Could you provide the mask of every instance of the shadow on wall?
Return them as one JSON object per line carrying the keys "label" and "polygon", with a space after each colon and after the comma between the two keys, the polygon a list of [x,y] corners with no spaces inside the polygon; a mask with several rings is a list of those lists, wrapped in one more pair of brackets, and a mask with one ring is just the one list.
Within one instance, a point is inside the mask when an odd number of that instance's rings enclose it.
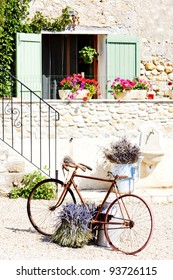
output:
{"label": "shadow on wall", "polygon": [[[58,154],[59,164],[58,168],[59,172],[59,179],[64,180],[64,177],[60,166],[62,159],[65,155],[70,155],[76,162],[80,162],[89,165],[93,169],[92,172],[86,170],[86,174],[80,171],[83,175],[84,174],[106,178],[107,172],[111,170],[111,166],[109,162],[105,163],[101,153],[101,147],[109,145],[111,138],[97,139],[99,138],[85,138],[77,139],[75,138],[70,140],[59,139],[59,147]],[[145,159],[141,162],[140,179],[135,186],[144,187],[173,186],[172,162],[173,154],[173,142],[171,138],[167,138],[165,137],[163,142],[165,151],[159,149],[155,149],[154,157],[155,157],[156,164],[146,164],[149,162]],[[96,189],[94,188],[105,189],[107,184],[94,181],[87,180],[78,181],[80,188],[86,189]],[[133,142],[133,140],[137,143],[140,143],[138,134],[131,138]],[[155,136],[150,138],[154,143],[153,149],[156,147]],[[144,149],[143,148],[143,153],[147,151],[147,154],[149,154],[153,151]],[[159,162],[156,156],[158,153],[161,160]],[[146,138],[149,134],[153,136],[150,132],[146,136]],[[162,152],[164,153],[162,156]]]}
{"label": "shadow on wall", "polygon": [[[67,155],[71,156],[76,163],[80,162],[85,164],[91,167],[93,171],[86,171],[86,175],[88,175],[102,178],[106,178],[108,174],[111,170],[111,163],[105,160],[102,150],[106,145],[110,145],[110,142],[113,140],[109,138],[102,139],[94,138],[83,138],[79,139],[73,139],[70,141],[61,141],[61,145],[63,145],[63,149],[62,147],[61,152],[66,152],[57,157],[62,159],[65,155]],[[108,184],[109,183],[103,182],[95,181],[87,179],[81,179],[77,178],[80,189],[95,189],[95,188],[99,189],[103,189],[107,188]],[[59,174],[60,175],[59,179],[63,180],[61,176],[62,174],[60,171]],[[83,171],[78,170],[80,174],[84,174]]]}

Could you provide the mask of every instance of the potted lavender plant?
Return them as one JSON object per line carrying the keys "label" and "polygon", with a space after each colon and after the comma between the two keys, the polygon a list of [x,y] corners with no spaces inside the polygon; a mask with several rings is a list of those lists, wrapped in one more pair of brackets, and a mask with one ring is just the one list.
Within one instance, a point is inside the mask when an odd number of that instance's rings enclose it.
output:
{"label": "potted lavender plant", "polygon": [[120,192],[132,192],[134,187],[134,182],[135,172],[139,170],[140,162],[141,162],[140,155],[140,149],[138,145],[132,143],[124,137],[116,142],[112,142],[109,147],[104,148],[103,150],[104,156],[106,160],[110,161],[111,165],[111,172],[114,176],[117,175],[125,175],[129,177],[125,179],[118,180],[118,185]]}

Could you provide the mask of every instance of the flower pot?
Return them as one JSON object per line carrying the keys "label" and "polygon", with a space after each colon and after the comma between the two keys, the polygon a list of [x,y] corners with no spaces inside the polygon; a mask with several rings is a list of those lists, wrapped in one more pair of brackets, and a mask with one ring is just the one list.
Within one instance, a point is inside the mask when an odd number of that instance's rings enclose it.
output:
{"label": "flower pot", "polygon": [[129,164],[119,164],[111,163],[111,171],[115,177],[116,174],[117,175],[123,175],[128,176],[128,178],[117,180],[117,185],[120,192],[121,193],[129,193],[133,192],[134,188],[134,183],[136,183],[140,178],[140,166],[143,159],[143,158],[144,157],[140,156],[137,162]]}
{"label": "flower pot", "polygon": [[64,100],[69,99],[69,96],[71,92],[71,90],[60,90],[58,91],[60,99]]}
{"label": "flower pot", "polygon": [[131,99],[131,90],[124,90],[123,92],[116,94],[118,93],[114,93],[114,97],[115,99],[126,100]]}
{"label": "flower pot", "polygon": [[75,99],[82,99],[87,96],[87,94],[90,92],[88,90],[82,89],[84,90],[79,90],[77,95],[76,93],[75,95]]}
{"label": "flower pot", "polygon": [[[98,228],[97,245],[99,246],[106,247],[110,247],[110,246],[106,238],[104,230],[104,226],[102,223]],[[121,221],[118,219],[122,218],[122,216],[119,205],[118,204],[114,204],[114,205],[111,209],[109,213],[110,214],[114,216],[114,218],[110,218],[112,219],[110,221],[114,222],[118,222]],[[113,243],[118,245],[120,238],[120,236],[122,232],[123,231],[119,229],[119,225],[111,225],[111,224],[107,226],[109,229],[113,228],[114,230],[117,226],[118,229],[117,232],[113,231],[113,238],[114,242]],[[106,213],[110,205],[110,203],[107,203],[105,204],[105,208],[106,209],[102,210],[102,214],[106,215]]]}
{"label": "flower pot", "polygon": [[150,99],[154,99],[154,93],[153,92],[149,92],[147,95],[147,98]]}
{"label": "flower pot", "polygon": [[82,99],[90,92],[87,90],[80,90],[76,93],[72,93],[72,91],[70,90],[59,90],[59,95],[60,99],[64,100],[68,99],[69,100],[78,99]]}
{"label": "flower pot", "polygon": [[115,175],[123,175],[128,176],[128,178],[117,180],[117,185],[120,192],[121,193],[129,193],[133,192],[134,188],[134,180],[135,168],[134,164],[111,164],[111,171],[115,177]]}
{"label": "flower pot", "polygon": [[114,97],[116,99],[131,100],[141,100],[146,99],[146,97],[147,91],[145,90],[125,90],[121,93],[117,94],[115,92]]}
{"label": "flower pot", "polygon": [[137,100],[141,100],[146,99],[147,94],[147,90],[131,90],[131,99]]}

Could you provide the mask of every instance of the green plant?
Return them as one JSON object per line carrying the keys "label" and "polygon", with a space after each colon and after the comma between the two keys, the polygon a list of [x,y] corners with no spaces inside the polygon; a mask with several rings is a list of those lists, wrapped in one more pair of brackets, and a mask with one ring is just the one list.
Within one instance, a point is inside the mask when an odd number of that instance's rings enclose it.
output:
{"label": "green plant", "polygon": [[82,48],[79,52],[79,57],[83,59],[84,63],[89,64],[90,64],[94,61],[93,60],[95,56],[97,58],[99,54],[98,53],[95,49],[89,46],[86,46]]}
{"label": "green plant", "polygon": [[147,90],[147,92],[150,88],[151,90],[151,86],[146,80],[138,79],[140,78],[136,78],[132,81],[136,84],[131,88],[134,90],[138,89],[139,90]]}
{"label": "green plant", "polygon": [[[0,25],[1,23],[0,32],[0,56],[1,66],[6,70],[7,70],[13,74],[15,74],[15,62],[16,56],[15,52],[16,48],[16,32],[26,32],[27,26],[24,21],[28,14],[29,0],[17,1],[19,0],[1,0],[2,4],[0,10]],[[6,77],[4,77],[1,68],[0,71],[0,96],[10,96],[13,89],[13,84],[9,85],[9,79]],[[2,79],[3,76],[3,80]]]}
{"label": "green plant", "polygon": [[[58,218],[57,229],[56,227],[55,232],[52,237],[52,241],[62,246],[73,247],[73,248],[82,247],[87,244],[90,239],[92,238],[92,234],[88,226],[92,218],[92,213],[84,205],[69,203],[63,207]],[[61,222],[61,224],[58,223]]]}
{"label": "green plant", "polygon": [[53,31],[59,31],[64,30],[67,26],[71,24],[72,22],[71,18],[69,14],[70,7],[68,6],[62,10],[62,14],[59,17],[52,19],[49,18],[44,16],[41,12],[36,12],[33,18],[29,20],[29,27],[31,31],[32,32],[36,33],[40,33],[42,31],[40,30]]}
{"label": "green plant", "polygon": [[13,81],[11,81],[10,82],[9,77],[10,76],[6,75],[5,74],[2,70],[1,72],[1,67],[0,70],[0,98],[5,97],[11,97],[12,95],[13,83],[14,85]]}
{"label": "green plant", "polygon": [[[40,170],[35,170],[33,173],[25,174],[22,179],[21,186],[12,188],[9,194],[9,197],[15,199],[20,197],[24,198],[28,198],[31,191],[36,184],[43,180],[47,178],[46,176],[42,174]],[[39,190],[35,193],[34,198],[37,199],[46,199],[48,200],[54,198],[54,195],[55,191],[50,183],[46,183],[48,184],[45,184],[41,187],[37,189]]]}
{"label": "green plant", "polygon": [[0,9],[0,36],[1,38],[1,34],[3,31],[3,27],[5,20],[5,15],[4,11],[5,13],[5,8],[6,0],[1,0]]}
{"label": "green plant", "polygon": [[[70,8],[69,6],[62,10],[62,15],[59,17],[54,19],[50,19],[43,16],[40,12],[36,12],[36,13],[33,19],[27,19],[30,0],[24,0],[20,1],[16,0],[1,0],[0,9],[0,56],[1,66],[6,70],[7,70],[15,76],[16,74],[16,33],[22,33],[20,32],[29,33],[39,33],[41,30],[58,31],[65,29],[68,25],[72,23],[71,17],[68,12]],[[9,96],[9,89],[11,95],[12,87],[10,89],[9,87],[7,79],[3,80],[3,85],[0,86],[1,96]],[[3,92],[1,91],[3,86]],[[1,68],[0,73],[1,75]]]}

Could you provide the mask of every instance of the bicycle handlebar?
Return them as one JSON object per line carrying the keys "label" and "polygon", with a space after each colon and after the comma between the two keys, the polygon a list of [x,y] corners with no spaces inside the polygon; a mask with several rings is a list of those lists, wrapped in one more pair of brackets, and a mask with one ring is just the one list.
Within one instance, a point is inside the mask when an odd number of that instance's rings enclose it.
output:
{"label": "bicycle handlebar", "polygon": [[80,163],[78,165],[79,167],[82,166],[91,171],[92,171],[92,168],[90,166]]}
{"label": "bicycle handlebar", "polygon": [[86,165],[82,163],[80,163],[76,164],[71,157],[67,156],[65,156],[63,160],[62,167],[67,171],[69,171],[69,168],[67,167],[76,168],[76,169],[79,168],[83,171],[85,172],[86,170],[87,169],[91,171],[92,171],[92,168],[87,165]]}

